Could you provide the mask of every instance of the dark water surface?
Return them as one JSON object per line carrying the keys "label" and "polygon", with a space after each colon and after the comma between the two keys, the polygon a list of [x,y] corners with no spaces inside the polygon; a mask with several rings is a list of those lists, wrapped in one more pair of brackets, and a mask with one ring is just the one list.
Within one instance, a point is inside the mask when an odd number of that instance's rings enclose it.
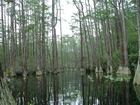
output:
{"label": "dark water surface", "polygon": [[[12,79],[10,83],[12,94],[14,97],[17,103],[17,105],[140,105],[139,99],[140,93],[140,87],[134,87],[132,84],[132,79],[127,78],[122,81],[120,78],[117,78],[116,80],[110,79],[112,80],[106,79],[109,77],[106,77],[102,74],[98,74],[92,73],[88,75],[87,74],[83,75],[82,76],[80,71],[65,71],[67,72],[60,73],[56,75],[52,75],[50,74],[43,76],[38,77],[30,76],[27,79],[17,78]],[[120,80],[117,82],[113,82],[118,80],[117,79]]]}

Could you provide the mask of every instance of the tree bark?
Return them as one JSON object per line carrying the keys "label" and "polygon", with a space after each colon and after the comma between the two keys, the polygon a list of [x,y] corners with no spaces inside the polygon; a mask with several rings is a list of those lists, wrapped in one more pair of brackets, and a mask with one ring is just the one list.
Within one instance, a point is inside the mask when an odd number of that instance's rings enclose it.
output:
{"label": "tree bark", "polygon": [[57,44],[56,33],[56,29],[55,29],[57,22],[57,18],[55,21],[55,0],[52,0],[52,51],[53,65],[53,71],[56,71],[58,66],[58,58],[57,54],[58,56],[57,51]]}
{"label": "tree bark", "polygon": [[101,60],[100,59],[101,55],[100,46],[100,37],[98,28],[97,24],[96,13],[96,5],[94,0],[94,8],[95,12],[94,21],[95,28],[96,40],[96,50],[97,48],[96,54],[97,52],[96,56],[98,60],[96,60],[96,71],[94,72],[103,72],[101,65]]}
{"label": "tree bark", "polygon": [[45,22],[44,17],[45,19],[44,15],[45,9],[44,11],[45,5],[45,1],[43,0],[42,3],[42,61],[43,65],[42,63],[42,69],[45,70],[46,70],[46,58],[47,60],[46,56],[45,43]]}
{"label": "tree bark", "polygon": [[60,29],[61,41],[61,67],[63,67],[63,37],[62,34],[63,36],[62,30],[62,26],[61,13],[62,9],[61,11],[62,7],[61,9],[61,1],[59,0],[59,6],[60,12],[59,10],[60,22]]}
{"label": "tree bark", "polygon": [[14,66],[15,56],[15,37],[14,39],[15,32],[14,28],[15,14],[15,2],[12,2],[11,6],[12,4],[11,13],[11,66],[15,67]]}
{"label": "tree bark", "polygon": [[[113,63],[112,58],[112,51],[111,38],[110,27],[109,20],[109,16],[107,12],[106,16],[106,39],[108,43],[107,45],[108,47],[107,52],[106,52],[108,57],[108,61],[107,59],[108,64],[107,67],[108,65],[107,69],[108,71],[106,72],[111,73],[113,72],[112,69],[113,71],[112,67]],[[108,9],[107,0],[105,0],[105,7],[106,11],[108,11]]]}
{"label": "tree bark", "polygon": [[39,24],[40,10],[39,12],[40,8],[40,0],[38,2],[38,3],[36,17],[36,22],[35,20],[36,28],[36,32],[35,30],[36,38],[35,36],[36,40],[36,68],[37,72],[40,71],[40,53],[39,46],[40,48],[39,44],[40,46],[39,37],[39,33],[38,32],[39,28]]}
{"label": "tree bark", "polygon": [[[5,32],[4,25],[3,12],[3,0],[1,0],[1,15],[2,29],[2,42],[3,52],[4,66],[4,70],[6,70],[6,57],[5,44]],[[0,67],[0,69],[1,69],[1,68]]]}
{"label": "tree bark", "polygon": [[25,17],[24,10],[24,1],[22,0],[21,4],[22,6],[22,17],[23,15],[22,20],[22,45],[23,49],[22,53],[23,61],[23,76],[26,76],[27,64],[27,58],[26,45],[26,40],[25,27],[25,20],[24,15]]}
{"label": "tree bark", "polygon": [[121,0],[122,4],[122,16],[123,30],[123,37],[124,51],[124,60],[125,62],[123,74],[131,74],[131,73],[128,67],[128,54],[127,45],[127,41],[126,28],[125,22],[124,11],[124,0]]}
{"label": "tree bark", "polygon": [[[87,24],[86,20],[84,20],[83,23],[84,35],[85,33],[84,37],[85,35],[85,44],[86,48],[87,56],[86,68],[90,68],[90,61],[89,52],[89,48],[87,40],[88,40],[87,37],[88,36],[86,28]],[[85,16],[84,11],[83,8],[84,10],[82,2],[80,1],[81,7],[81,11],[84,18]]]}
{"label": "tree bark", "polygon": [[83,41],[82,28],[82,24],[81,20],[82,22],[81,18],[81,14],[79,6],[78,7],[75,1],[75,0],[73,0],[74,3],[78,11],[79,19],[80,33],[80,45],[81,59],[81,69],[85,68],[83,66]]}
{"label": "tree bark", "polygon": [[133,84],[140,85],[140,0],[137,0],[137,17],[138,31],[138,48],[139,52],[138,55],[139,53],[138,57],[138,61],[137,70],[136,70],[133,82]]}

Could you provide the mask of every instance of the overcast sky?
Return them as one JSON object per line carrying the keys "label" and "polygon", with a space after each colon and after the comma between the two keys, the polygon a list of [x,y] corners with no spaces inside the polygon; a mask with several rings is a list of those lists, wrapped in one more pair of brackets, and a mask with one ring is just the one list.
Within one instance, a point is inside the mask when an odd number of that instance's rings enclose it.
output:
{"label": "overcast sky", "polygon": [[[69,25],[71,18],[72,14],[78,10],[71,4],[69,4],[68,5],[67,0],[61,0],[61,8],[63,9],[62,14],[62,28],[63,34],[71,34],[71,31],[68,29],[70,29]],[[59,33],[60,35],[60,26],[59,21],[56,28],[57,30],[56,29],[58,35]],[[67,21],[64,21],[65,20]]]}
{"label": "overcast sky", "polygon": [[[76,7],[71,4],[73,3],[69,4],[66,2],[69,0],[61,0],[61,1],[62,15],[61,13],[62,17],[62,30],[63,34],[71,34],[71,31],[68,29],[70,29],[69,25],[71,18],[72,14],[78,10],[75,8]],[[60,35],[60,23],[58,20],[56,28],[57,35]],[[51,0],[47,0],[49,1],[49,5],[51,5],[52,1]],[[0,12],[0,20],[1,18],[1,10]],[[72,0],[71,1],[72,3]],[[67,21],[64,21],[65,20]]]}

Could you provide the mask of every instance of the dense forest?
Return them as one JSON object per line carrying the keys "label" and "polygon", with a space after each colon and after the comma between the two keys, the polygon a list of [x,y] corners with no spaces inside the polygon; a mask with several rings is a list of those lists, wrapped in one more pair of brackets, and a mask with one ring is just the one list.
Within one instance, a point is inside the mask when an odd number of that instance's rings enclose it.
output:
{"label": "dense forest", "polygon": [[[63,34],[63,22],[64,20],[62,16],[63,12],[66,9],[62,7],[63,1],[59,0],[45,1],[47,0],[1,0],[0,31],[0,60],[4,74],[13,76],[22,74],[24,76],[35,73],[40,76],[42,73],[51,72],[56,73],[61,71],[61,69],[75,69],[75,68],[88,71],[102,72],[111,73],[115,72],[123,74],[134,74],[136,69],[139,69],[139,64],[140,58],[138,58],[140,47],[138,41],[140,33],[140,5],[140,0],[130,0],[75,0],[67,1],[67,5],[72,5],[75,10],[71,17],[71,21],[69,22],[69,26],[72,34]],[[58,30],[57,25],[61,25]]]}

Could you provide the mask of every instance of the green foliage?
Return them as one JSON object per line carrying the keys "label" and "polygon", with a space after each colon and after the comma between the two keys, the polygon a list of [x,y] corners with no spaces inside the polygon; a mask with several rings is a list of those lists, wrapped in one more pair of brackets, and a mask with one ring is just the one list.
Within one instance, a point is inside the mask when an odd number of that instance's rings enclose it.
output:
{"label": "green foliage", "polygon": [[113,77],[112,75],[108,75],[103,77],[105,78],[115,82],[119,81],[123,81],[123,78],[119,77]]}
{"label": "green foliage", "polygon": [[113,52],[113,57],[112,55],[113,59],[113,65],[114,69],[118,69],[119,64],[120,60],[119,62],[120,58],[119,60],[120,57],[120,53],[119,50],[117,50]]}
{"label": "green foliage", "polygon": [[93,78],[89,75],[88,76],[88,80],[89,78],[90,82],[94,82]]}
{"label": "green foliage", "polygon": [[22,74],[23,72],[23,59],[22,61],[21,57],[18,57],[16,60],[15,65],[13,69],[13,73],[16,75]]}
{"label": "green foliage", "polygon": [[11,2],[13,2],[13,0],[3,0],[9,4]]}
{"label": "green foliage", "polygon": [[128,82],[129,81],[131,77],[127,75],[124,75],[120,76],[122,75],[115,76],[111,75],[107,75],[103,77],[106,78],[108,81],[108,79],[115,82],[124,81]]}
{"label": "green foliage", "polygon": [[36,71],[35,67],[36,69],[35,61],[35,57],[33,56],[31,56],[28,58],[27,65],[28,74],[31,74],[35,72]]}
{"label": "green foliage", "polygon": [[30,24],[26,26],[24,31],[27,32],[34,29],[35,28],[35,24]]}
{"label": "green foliage", "polygon": [[78,95],[80,91],[78,90],[73,91],[75,92],[71,92],[71,96],[72,98],[76,98]]}
{"label": "green foliage", "polygon": [[28,104],[29,105],[34,105],[29,102],[28,103]]}
{"label": "green foliage", "polygon": [[5,74],[6,72],[6,76],[7,74],[9,77],[10,73],[10,68],[9,66],[6,70]]}

